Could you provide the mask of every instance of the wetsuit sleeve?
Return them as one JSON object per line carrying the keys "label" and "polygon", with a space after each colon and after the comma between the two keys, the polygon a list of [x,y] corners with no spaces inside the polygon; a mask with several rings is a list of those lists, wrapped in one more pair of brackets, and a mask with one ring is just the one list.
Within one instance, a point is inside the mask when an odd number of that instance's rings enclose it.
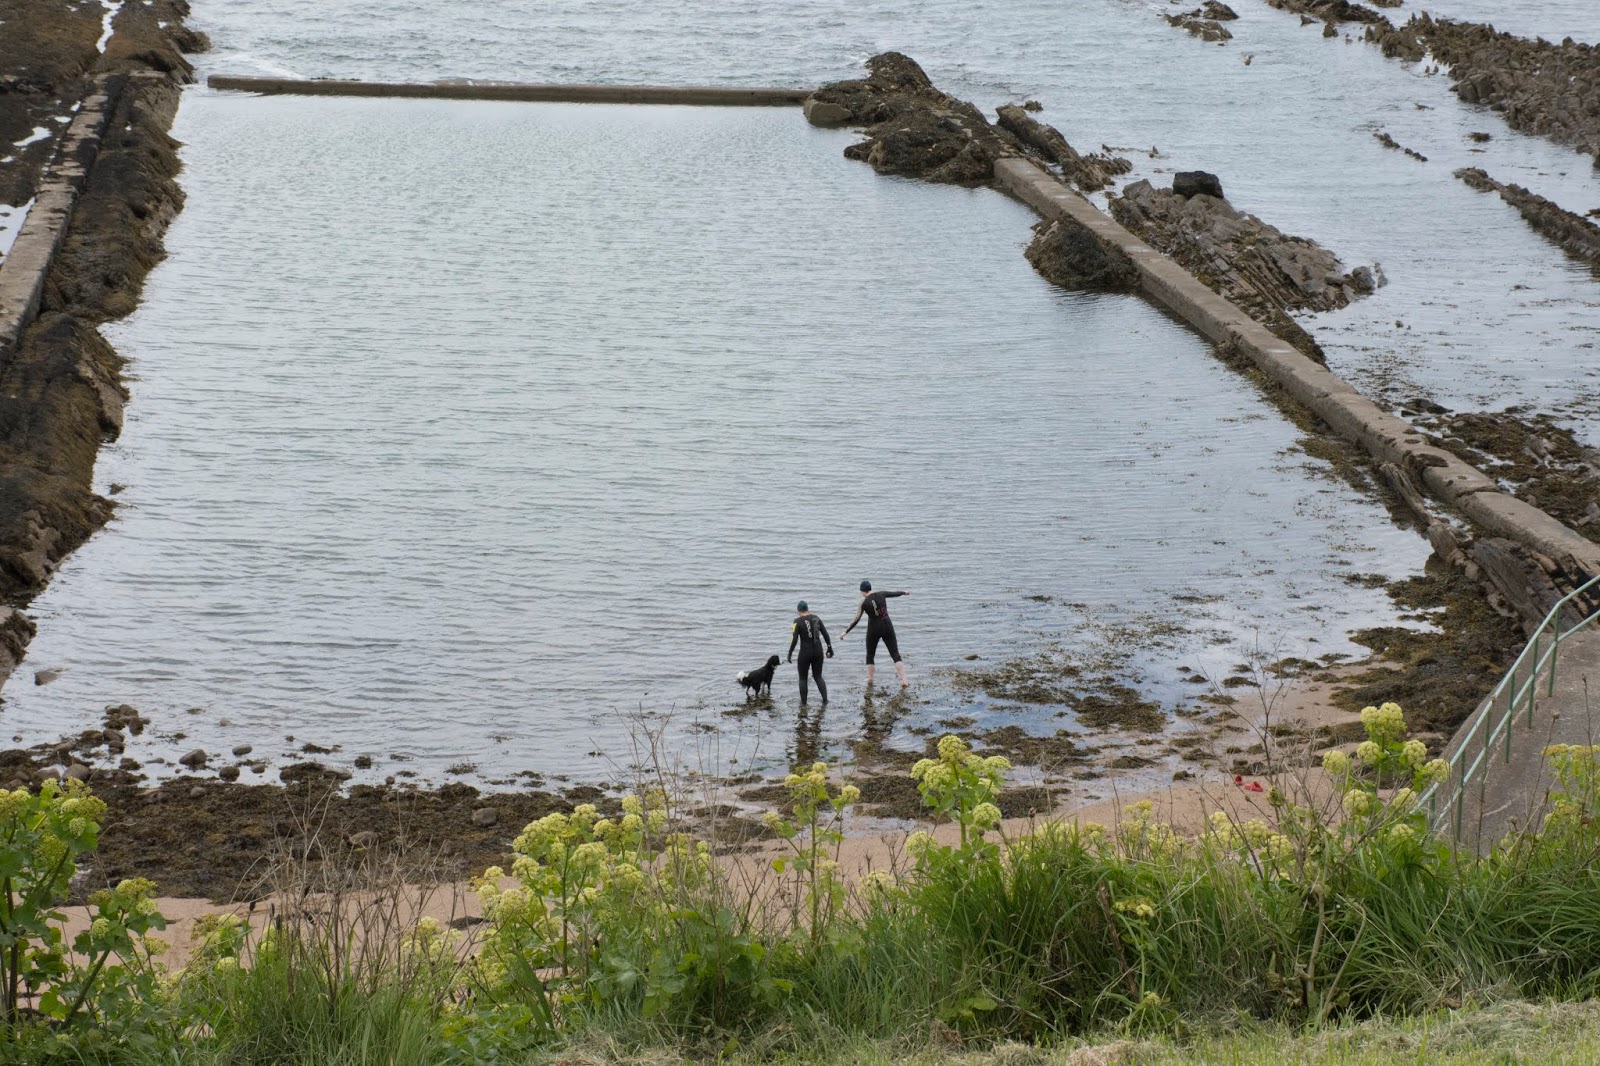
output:
{"label": "wetsuit sleeve", "polygon": [[792,657],[794,650],[799,638],[799,624],[797,620],[791,627],[791,640],[786,657]]}
{"label": "wetsuit sleeve", "polygon": [[817,623],[824,641],[829,651],[832,652],[831,638],[824,622],[818,617]]}
{"label": "wetsuit sleeve", "polygon": [[842,632],[841,636],[848,634],[856,625],[862,616],[867,600],[863,598],[849,624]]}
{"label": "wetsuit sleeve", "polygon": [[903,591],[895,591],[891,592],[884,592],[883,595],[886,598],[900,597],[906,595],[907,593]]}

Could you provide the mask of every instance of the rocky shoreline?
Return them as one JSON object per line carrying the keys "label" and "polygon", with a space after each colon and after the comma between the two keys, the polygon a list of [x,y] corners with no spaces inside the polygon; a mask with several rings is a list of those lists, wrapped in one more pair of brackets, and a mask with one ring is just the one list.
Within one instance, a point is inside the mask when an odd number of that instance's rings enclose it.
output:
{"label": "rocky shoreline", "polygon": [[[49,579],[58,563],[110,517],[115,505],[90,489],[96,451],[121,429],[121,360],[94,328],[133,310],[146,273],[160,259],[162,231],[182,204],[175,144],[167,134],[189,66],[182,54],[206,43],[182,27],[184,0],[123,6],[104,55],[94,48],[102,25],[63,0],[2,0],[0,19],[48,29],[24,50],[0,55],[0,131],[60,112],[98,76],[116,99],[110,128],[49,280],[42,312],[0,372],[0,598],[11,607],[0,619],[0,644],[19,659],[32,627],[20,609]],[[589,785],[482,793],[464,782],[424,789],[396,783],[348,785],[345,775],[313,762],[284,766],[280,785],[239,781],[248,752],[222,767],[151,784],[122,749],[144,721],[128,708],[109,708],[105,728],[47,748],[0,752],[0,786],[36,786],[48,777],[86,779],[110,807],[97,866],[83,890],[130,876],[151,877],[169,893],[225,899],[250,897],[270,863],[284,856],[303,862],[354,848],[423,852],[445,878],[469,876],[502,859],[517,826],[579,802],[607,803],[607,789]],[[867,138],[846,151],[881,172],[965,185],[990,181],[998,159],[1022,157],[1043,163],[1086,192],[1104,187],[1129,167],[1115,156],[1080,152],[1023,106],[1005,109],[994,125],[973,106],[940,92],[912,60],[893,53],[873,59],[869,78],[826,86],[806,102],[806,114],[815,124],[862,126]],[[1370,291],[1379,279],[1344,269],[1330,252],[1237,210],[1211,188],[1161,190],[1136,182],[1111,201],[1118,216],[1291,343],[1316,345],[1284,309],[1337,307]],[[1358,704],[1396,698],[1442,733],[1494,682],[1520,643],[1518,628],[1477,594],[1485,569],[1460,538],[1440,542],[1428,577],[1391,590],[1398,601],[1441,622],[1442,634],[1378,631],[1359,637],[1406,672],[1375,666],[1367,675],[1334,677],[1325,664],[1305,664]],[[1067,287],[1129,289],[1135,284],[1121,253],[1082,227],[1042,223],[1028,257],[1046,278]],[[1064,734],[1042,738],[1003,728],[978,736],[985,750],[1092,778],[1125,766]],[[863,798],[888,817],[908,815],[921,807],[902,770],[917,752],[891,751],[866,740],[857,752]],[[1308,448],[1407,514],[1406,481],[1396,482],[1297,407],[1291,416],[1308,432]],[[1129,690],[1086,710],[1110,715],[1108,728],[1148,729],[1146,702]],[[34,152],[0,174],[21,199],[43,172],[46,152]],[[1013,790],[1007,815],[1047,811],[1055,789]],[[731,812],[713,812],[731,846],[759,837],[761,829]],[[1015,694],[1039,678],[992,670],[973,684]],[[1194,759],[1215,768],[1226,754],[1248,769],[1248,744]],[[754,797],[769,785],[730,781]],[[1213,727],[1232,715],[1219,700]],[[1287,410],[1294,402],[1262,385]]]}
{"label": "rocky shoreline", "polygon": [[[132,311],[146,275],[163,254],[162,233],[182,204],[175,142],[168,135],[181,87],[193,74],[184,52],[204,48],[204,38],[184,28],[186,0],[121,5],[103,53],[99,48],[102,10],[58,0],[10,0],[1,11],[9,42],[0,56],[0,134],[31,127],[53,130],[96,85],[109,98],[108,126],[44,286],[38,315],[0,365],[0,601],[8,611],[0,621],[0,678],[19,661],[34,628],[19,610],[45,586],[61,561],[111,518],[115,504],[91,490],[98,448],[119,434],[127,392],[121,381],[122,360],[96,331],[98,326]],[[0,193],[15,203],[26,202],[40,186],[58,141],[45,137],[0,170]]]}
{"label": "rocky shoreline", "polygon": [[[1416,63],[1428,58],[1450,69],[1453,92],[1466,104],[1482,105],[1495,112],[1513,129],[1549,139],[1594,157],[1594,166],[1600,170],[1600,46],[1567,38],[1558,43],[1520,38],[1490,25],[1417,14],[1399,26],[1374,8],[1343,0],[1265,0],[1270,7],[1302,15],[1302,22],[1324,21],[1326,37],[1335,35],[1340,22],[1364,25],[1364,39],[1380,47],[1386,56]],[[1397,7],[1397,3],[1379,1],[1377,7]]]}
{"label": "rocky shoreline", "polygon": [[[1421,473],[1380,461],[1345,441],[1253,366],[1221,344],[1217,354],[1247,375],[1307,433],[1306,452],[1329,460],[1346,481],[1383,499],[1397,519],[1426,532],[1435,549],[1427,576],[1391,589],[1398,603],[1442,625],[1443,632],[1373,631],[1357,637],[1392,664],[1407,666],[1410,677],[1379,667],[1348,690],[1346,699],[1424,707],[1430,725],[1448,731],[1475,706],[1519,649],[1521,625],[1531,624],[1583,575],[1522,545],[1438,512],[1421,496]],[[1288,316],[1286,308],[1329,310],[1373,290],[1382,277],[1365,267],[1346,273],[1332,254],[1308,241],[1288,236],[1227,204],[1214,176],[1194,172],[1178,174],[1170,191],[1137,181],[1109,200],[1113,217],[1282,338],[1320,362],[1314,340]],[[864,118],[868,140],[846,150],[845,155],[870,162],[881,172],[952,181],[946,160],[964,159],[960,181],[987,181],[1000,159],[1031,158],[1073,183],[1073,174],[1052,145],[1065,137],[1016,136],[1018,107],[1003,108],[1001,128],[992,127],[977,109],[938,91],[910,58],[892,53],[869,60],[869,78],[823,87],[812,100],[838,104],[828,124]],[[1138,276],[1126,253],[1083,223],[1060,214],[1039,224],[1027,257],[1048,281],[1073,289],[1132,289]],[[1555,518],[1583,526],[1594,491],[1588,467],[1555,469],[1547,461],[1526,476],[1548,486],[1543,494],[1521,487],[1516,497],[1532,506],[1573,496]],[[1315,3],[1318,13],[1382,23],[1382,15],[1346,3]],[[1459,457],[1501,466],[1510,461],[1470,449],[1452,451]],[[1515,422],[1510,415],[1477,417]],[[1542,524],[1550,517],[1528,512]]]}
{"label": "rocky shoreline", "polygon": [[1532,229],[1553,242],[1574,257],[1585,261],[1600,273],[1600,226],[1519,185],[1496,181],[1480,168],[1472,167],[1456,170],[1454,176],[1478,191],[1498,193],[1503,201],[1517,209]]}

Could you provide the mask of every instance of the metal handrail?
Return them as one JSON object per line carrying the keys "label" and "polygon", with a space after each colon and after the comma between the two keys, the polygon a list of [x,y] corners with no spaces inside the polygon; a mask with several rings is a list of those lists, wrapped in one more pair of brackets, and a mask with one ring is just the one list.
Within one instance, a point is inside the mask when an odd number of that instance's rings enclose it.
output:
{"label": "metal handrail", "polygon": [[[1488,759],[1497,744],[1503,743],[1503,761],[1509,762],[1512,755],[1513,723],[1518,711],[1525,706],[1528,726],[1532,727],[1538,684],[1547,675],[1546,695],[1554,695],[1559,653],[1562,642],[1600,618],[1599,609],[1564,630],[1559,622],[1565,607],[1584,593],[1600,589],[1600,576],[1595,576],[1561,599],[1546,615],[1522,651],[1484,703],[1472,725],[1447,759],[1451,772],[1444,782],[1435,782],[1424,791],[1418,802],[1427,807],[1432,825],[1438,830],[1441,810],[1453,821],[1455,838],[1460,841],[1462,810],[1467,787],[1493,764]],[[1474,740],[1503,701],[1504,709],[1468,766],[1460,768]],[[1441,784],[1454,782],[1448,798],[1440,802]],[[1548,635],[1551,641],[1541,654],[1540,643]]]}

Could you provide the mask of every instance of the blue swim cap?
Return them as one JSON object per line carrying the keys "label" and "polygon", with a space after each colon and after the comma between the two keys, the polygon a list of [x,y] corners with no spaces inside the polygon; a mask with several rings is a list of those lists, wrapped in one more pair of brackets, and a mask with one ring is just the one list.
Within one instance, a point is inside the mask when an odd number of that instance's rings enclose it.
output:
{"label": "blue swim cap", "polygon": [[863,580],[860,584],[860,591],[865,592],[869,592],[872,590],[872,586],[871,582],[867,580]]}
{"label": "blue swim cap", "polygon": [[809,610],[806,601],[802,600],[798,602],[796,609],[799,612],[805,612]]}

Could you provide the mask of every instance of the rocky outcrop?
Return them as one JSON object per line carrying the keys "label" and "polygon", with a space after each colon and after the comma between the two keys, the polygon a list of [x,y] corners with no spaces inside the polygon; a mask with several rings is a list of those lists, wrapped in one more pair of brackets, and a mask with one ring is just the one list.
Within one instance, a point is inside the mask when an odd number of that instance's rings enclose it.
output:
{"label": "rocky outcrop", "polygon": [[1531,228],[1560,246],[1569,254],[1600,270],[1600,228],[1586,218],[1569,211],[1519,185],[1497,182],[1480,168],[1463,168],[1454,172],[1456,177],[1478,191],[1497,192],[1504,201],[1517,209]]}
{"label": "rocky outcrop", "polygon": [[817,90],[805,103],[807,118],[819,125],[865,126],[867,140],[845,149],[845,156],[870,163],[878,173],[915,177],[934,182],[965,184],[983,183],[992,177],[994,159],[1024,152],[1013,136],[991,125],[977,107],[937,90],[917,62],[900,53],[889,52],[868,59],[869,76],[865,79],[837,82]]}
{"label": "rocky outcrop", "polygon": [[1033,118],[1025,107],[1006,105],[997,110],[998,124],[1047,161],[1055,164],[1064,178],[1081,190],[1087,192],[1097,191],[1111,185],[1114,177],[1132,170],[1132,164],[1126,159],[1108,154],[1080,154],[1055,127],[1040,122]]}
{"label": "rocky outcrop", "polygon": [[1207,0],[1202,6],[1193,10],[1173,15],[1161,15],[1169,25],[1186,30],[1190,34],[1206,41],[1219,43],[1232,39],[1232,33],[1221,23],[1238,19],[1236,11],[1217,0]]}
{"label": "rocky outcrop", "polygon": [[[1239,211],[1225,200],[1204,192],[1183,193],[1155,188],[1146,180],[1129,184],[1110,204],[1113,217],[1148,243],[1168,255],[1265,326],[1309,356],[1322,361],[1322,352],[1308,333],[1286,313],[1291,310],[1325,311],[1340,308],[1375,289],[1373,272],[1365,267],[1346,273],[1333,253],[1308,239],[1286,235],[1255,216]],[[1210,185],[1191,176],[1180,185],[1187,191]]]}
{"label": "rocky outcrop", "polygon": [[1034,227],[1035,237],[1026,250],[1026,258],[1047,281],[1066,289],[1078,291],[1133,291],[1139,285],[1139,274],[1128,256],[1118,248],[1101,242],[1085,227],[1067,218],[1037,223]]}
{"label": "rocky outcrop", "polygon": [[1346,0],[1267,0],[1268,5],[1277,9],[1300,14],[1312,20],[1320,20],[1330,23],[1350,22],[1388,24],[1387,18],[1374,9]]}
{"label": "rocky outcrop", "polygon": [[[912,176],[935,182],[975,184],[992,180],[997,159],[1024,157],[1057,169],[1063,178],[1086,192],[1109,186],[1112,176],[1132,169],[1128,161],[1110,156],[1079,153],[1056,128],[1036,121],[1028,112],[1038,105],[1007,105],[998,110],[999,126],[991,125],[977,108],[937,90],[921,67],[903,54],[890,52],[868,60],[869,78],[830,84],[810,96],[804,105],[807,118],[815,125],[865,126],[868,139],[845,150],[845,156],[870,163],[879,173]],[[1068,289],[1129,290],[1137,284],[1137,276],[1125,254],[1083,227],[1064,222],[1039,224],[1026,254],[1031,264],[1049,281]]]}
{"label": "rocky outcrop", "polygon": [[1412,17],[1403,27],[1373,26],[1366,35],[1390,55],[1415,61],[1427,53],[1451,70],[1454,92],[1466,103],[1484,105],[1499,113],[1512,128],[1574,146],[1578,151],[1596,156],[1600,166],[1600,47],[1567,38],[1559,43],[1523,39],[1482,24],[1452,21],[1423,14]]}
{"label": "rocky outcrop", "polygon": [[1421,162],[1427,162],[1427,157],[1416,151],[1402,145],[1386,132],[1382,131],[1375,131],[1374,136],[1384,147],[1401,152],[1406,155]]}

